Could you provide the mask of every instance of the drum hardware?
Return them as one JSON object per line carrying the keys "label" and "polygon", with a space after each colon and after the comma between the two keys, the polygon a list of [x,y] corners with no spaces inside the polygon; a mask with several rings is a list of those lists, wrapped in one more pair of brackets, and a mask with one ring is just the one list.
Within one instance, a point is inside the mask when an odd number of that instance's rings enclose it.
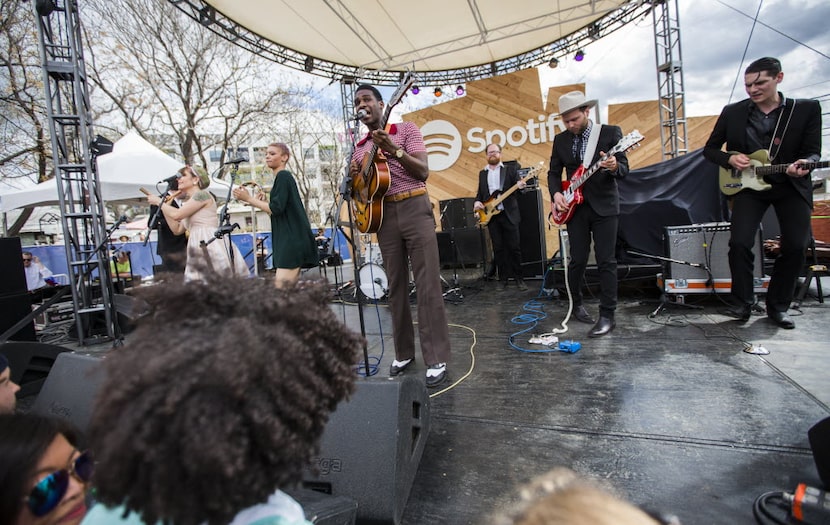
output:
{"label": "drum hardware", "polygon": [[360,287],[360,291],[366,298],[377,300],[383,298],[388,293],[388,279],[385,271],[380,264],[370,262],[362,265],[359,270]]}

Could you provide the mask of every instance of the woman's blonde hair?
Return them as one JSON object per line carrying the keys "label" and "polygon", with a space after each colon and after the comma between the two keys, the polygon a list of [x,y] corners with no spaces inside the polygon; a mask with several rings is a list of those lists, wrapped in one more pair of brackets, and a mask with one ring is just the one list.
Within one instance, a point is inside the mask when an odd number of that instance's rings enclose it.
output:
{"label": "woman's blonde hair", "polygon": [[519,500],[512,507],[495,517],[492,525],[660,525],[657,521],[641,510],[582,478],[570,469],[559,467],[533,479],[519,489]]}

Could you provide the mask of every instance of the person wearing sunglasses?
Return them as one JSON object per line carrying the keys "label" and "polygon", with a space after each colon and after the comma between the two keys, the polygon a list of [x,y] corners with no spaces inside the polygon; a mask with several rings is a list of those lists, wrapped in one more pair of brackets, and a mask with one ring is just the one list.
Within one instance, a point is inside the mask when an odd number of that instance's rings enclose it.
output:
{"label": "person wearing sunglasses", "polygon": [[211,274],[201,281],[140,288],[134,292],[150,304],[154,312],[140,319],[122,351],[110,353],[102,363],[106,377],[91,415],[89,431],[91,449],[96,453],[96,501],[82,525],[147,524],[163,523],[171,525],[278,523],[282,525],[308,525],[301,505],[281,490],[296,486],[319,449],[319,440],[331,410],[355,388],[353,366],[363,339],[343,324],[329,305],[327,287],[323,281],[308,281],[291,291],[275,290],[252,279],[222,277]]}
{"label": "person wearing sunglasses", "polygon": [[22,251],[22,257],[28,290],[31,291],[44,287],[50,284],[47,280],[54,275],[38,258],[28,251]]}
{"label": "person wearing sunglasses", "polygon": [[14,525],[78,525],[87,513],[87,491],[94,467],[91,454],[77,450],[78,434],[63,420],[32,414],[5,414],[0,416],[0,521]]}

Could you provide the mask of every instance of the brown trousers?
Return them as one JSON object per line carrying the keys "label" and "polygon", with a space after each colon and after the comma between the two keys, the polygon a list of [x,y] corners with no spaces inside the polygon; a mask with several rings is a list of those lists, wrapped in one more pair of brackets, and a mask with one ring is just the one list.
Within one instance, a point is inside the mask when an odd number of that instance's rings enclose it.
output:
{"label": "brown trousers", "polygon": [[384,213],[382,223],[377,235],[389,284],[388,296],[392,320],[393,338],[397,360],[401,361],[415,357],[414,329],[409,298],[409,267],[410,261],[416,287],[419,340],[424,361],[427,366],[450,360],[449,332],[444,305],[440,276],[440,266],[434,218],[429,198],[426,194],[395,202],[384,202]]}

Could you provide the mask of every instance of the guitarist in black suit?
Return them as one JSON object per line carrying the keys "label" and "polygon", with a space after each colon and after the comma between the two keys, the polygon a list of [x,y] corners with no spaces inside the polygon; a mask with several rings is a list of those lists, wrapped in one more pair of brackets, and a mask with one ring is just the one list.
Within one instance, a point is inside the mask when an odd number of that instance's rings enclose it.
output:
{"label": "guitarist in black suit", "polygon": [[[582,187],[585,202],[575,208],[567,226],[570,248],[570,261],[568,265],[568,281],[576,319],[582,322],[595,324],[589,332],[590,337],[604,336],[615,328],[614,314],[617,302],[617,265],[615,254],[619,217],[619,196],[617,182],[628,174],[628,161],[624,152],[618,152],[599,163],[600,168]],[[562,173],[564,168],[569,179],[580,166],[587,168],[597,162],[623,138],[621,127],[595,124],[589,118],[590,108],[596,105],[597,100],[587,100],[581,91],[573,91],[559,97],[559,113],[567,131],[555,135],[548,174],[549,189],[552,199],[552,211],[564,212],[570,208],[563,194]],[[600,298],[599,317],[595,323],[584,307],[582,291],[592,235],[600,282]],[[594,152],[588,162],[584,157],[593,132],[599,133]]]}
{"label": "guitarist in black suit", "polygon": [[[510,276],[515,279],[519,290],[526,291],[527,287],[523,279],[521,264],[520,234],[519,230],[520,216],[518,201],[514,193],[501,202],[498,207],[501,211],[490,218],[488,228],[493,246],[495,263],[503,291],[507,288]],[[494,143],[487,146],[486,150],[488,166],[480,172],[474,211],[484,209],[484,202],[516,185],[519,189],[524,188],[526,184],[520,180],[516,163],[503,164],[501,160],[501,145]]]}
{"label": "guitarist in black suit", "polygon": [[[752,250],[761,220],[767,208],[773,205],[780,225],[781,251],[775,262],[766,299],[766,315],[781,328],[792,329],[796,325],[786,313],[792,300],[798,277],[804,265],[805,252],[810,239],[810,217],[813,204],[810,171],[801,165],[819,160],[821,148],[821,109],[818,101],[786,98],[777,88],[784,76],[780,62],[776,58],[764,57],[751,63],[745,70],[745,89],[750,98],[725,106],[702,152],[706,158],[724,168],[743,170],[750,167],[749,154],[761,149],[768,150],[772,164],[789,164],[785,174],[777,174],[767,178],[773,188],[762,191],[743,189],[734,196],[732,201],[730,246],[728,255],[731,274],[731,292],[736,304],[723,313],[744,322],[749,319],[754,301],[753,280],[754,257]],[[725,142],[728,152],[720,150]]]}

